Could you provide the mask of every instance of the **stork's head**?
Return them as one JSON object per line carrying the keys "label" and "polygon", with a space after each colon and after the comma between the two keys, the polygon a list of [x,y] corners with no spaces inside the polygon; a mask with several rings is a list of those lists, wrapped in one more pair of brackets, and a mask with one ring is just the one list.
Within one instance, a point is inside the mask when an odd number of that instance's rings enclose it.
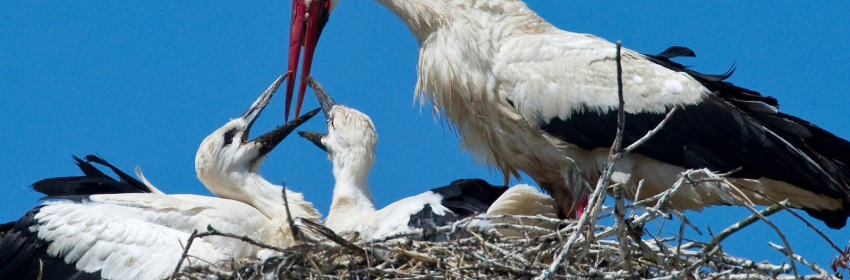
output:
{"label": "stork's head", "polygon": [[369,116],[355,109],[342,105],[337,105],[333,100],[314,79],[309,77],[305,80],[314,90],[319,100],[327,120],[328,134],[309,132],[299,132],[299,135],[310,140],[318,147],[328,152],[328,157],[333,161],[335,175],[339,180],[340,176],[336,173],[343,167],[352,172],[365,178],[374,163],[377,140],[377,135],[373,124]]}
{"label": "stork's head", "polygon": [[199,180],[218,196],[236,198],[240,197],[238,188],[244,185],[247,178],[256,172],[268,153],[275,147],[290,133],[301,124],[309,119],[317,113],[318,109],[311,111],[303,116],[276,128],[252,140],[248,140],[248,135],[253,124],[287,75],[285,74],[277,79],[239,118],[233,119],[205,138],[201,144],[196,155],[195,167]]}

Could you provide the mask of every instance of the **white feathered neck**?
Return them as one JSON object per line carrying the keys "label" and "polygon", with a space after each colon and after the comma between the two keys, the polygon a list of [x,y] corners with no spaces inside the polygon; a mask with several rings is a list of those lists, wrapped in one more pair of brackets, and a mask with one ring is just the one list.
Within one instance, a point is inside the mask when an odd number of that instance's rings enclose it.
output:
{"label": "white feathered neck", "polygon": [[328,152],[328,157],[333,163],[333,172],[335,179],[335,183],[331,207],[326,220],[326,225],[330,228],[336,230],[352,230],[368,217],[374,215],[376,211],[368,182],[368,175],[374,163],[377,137],[373,123],[369,117],[360,112],[342,105],[335,105],[329,114],[328,127],[328,135],[321,139]]}

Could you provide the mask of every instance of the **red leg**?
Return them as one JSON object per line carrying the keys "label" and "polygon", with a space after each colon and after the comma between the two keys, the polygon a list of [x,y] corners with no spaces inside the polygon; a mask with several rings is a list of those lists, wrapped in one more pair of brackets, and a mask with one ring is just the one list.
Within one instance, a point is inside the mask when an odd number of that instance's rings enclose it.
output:
{"label": "red leg", "polygon": [[580,199],[579,203],[576,206],[576,218],[581,218],[585,212],[585,210],[588,205],[588,197],[583,197],[585,198]]}

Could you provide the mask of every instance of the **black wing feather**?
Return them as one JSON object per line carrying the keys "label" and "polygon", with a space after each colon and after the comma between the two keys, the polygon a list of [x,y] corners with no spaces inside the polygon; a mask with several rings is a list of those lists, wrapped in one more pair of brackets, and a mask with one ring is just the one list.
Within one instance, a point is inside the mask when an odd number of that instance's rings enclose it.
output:
{"label": "black wing feather", "polygon": [[430,190],[442,197],[441,205],[447,208],[451,211],[441,215],[435,213],[432,205],[428,204],[423,205],[419,211],[411,215],[408,222],[408,226],[412,228],[419,228],[424,229],[421,239],[428,241],[447,241],[452,239],[455,235],[447,233],[441,234],[433,234],[428,230],[436,227],[449,225],[461,219],[478,214],[486,212],[491,204],[508,189],[506,186],[494,186],[481,179],[460,179],[452,182],[448,185]]}
{"label": "black wing feather", "polygon": [[696,57],[695,52],[690,49],[686,47],[678,46],[672,46],[674,47],[670,47],[661,53],[655,56],[670,59],[677,57],[685,56],[686,57]]}
{"label": "black wing feather", "polygon": [[[754,101],[763,102],[771,106],[778,106],[778,101],[772,97],[766,97],[755,91],[736,86],[731,83],[724,81],[733,74],[736,68],[734,65],[725,73],[720,75],[705,74],[693,70],[681,64],[680,64],[669,59],[680,55],[672,56],[666,54],[670,49],[667,50],[658,55],[644,55],[648,60],[672,70],[679,72],[684,72],[696,79],[710,90],[717,93],[725,99],[736,99],[746,101]],[[685,48],[683,47],[671,47],[674,48]],[[690,54],[695,54],[691,50]],[[694,55],[686,55],[689,56],[696,56]]]}
{"label": "black wing feather", "polygon": [[153,191],[147,187],[147,186],[138,180],[117,168],[111,164],[99,157],[92,155],[86,155],[86,160],[90,162],[94,162],[110,168],[114,173],[118,175],[122,182],[127,184],[131,187],[143,193],[149,193]]}
{"label": "black wing feather", "polygon": [[[123,172],[99,157],[88,155],[85,161],[75,156],[73,157],[81,171],[86,175],[82,176],[56,177],[41,180],[32,184],[33,189],[46,195],[43,199],[71,199],[75,200],[84,199],[87,195],[102,194],[127,193],[148,193],[153,192],[147,186]],[[108,176],[99,170],[89,162],[98,163],[111,169],[119,176],[120,181]]]}
{"label": "black wing feather", "polygon": [[481,179],[460,179],[452,182],[448,185],[430,190],[443,196],[442,205],[454,212],[461,219],[469,216],[486,212],[490,205],[508,189],[506,186],[494,186]]}
{"label": "black wing feather", "polygon": [[98,177],[107,177],[107,175],[86,161],[83,160],[73,155],[72,156],[76,163],[78,167],[83,172],[85,176]]}

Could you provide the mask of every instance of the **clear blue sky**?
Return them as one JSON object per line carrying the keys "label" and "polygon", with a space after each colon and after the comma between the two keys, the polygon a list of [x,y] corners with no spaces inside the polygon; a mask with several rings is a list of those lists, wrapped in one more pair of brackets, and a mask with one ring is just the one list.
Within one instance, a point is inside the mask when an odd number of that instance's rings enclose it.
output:
{"label": "clear blue sky", "polygon": [[[207,2],[161,1],[128,1],[120,3],[53,3],[11,0],[0,4],[0,113],[4,137],[0,137],[0,222],[15,220],[37,203],[40,195],[29,189],[29,184],[44,178],[80,174],[70,157],[96,153],[129,172],[138,164],[154,184],[167,193],[210,194],[196,179],[193,165],[197,146],[206,135],[231,118],[238,117],[257,95],[285,70],[290,1]],[[645,53],[657,53],[674,44],[694,49],[698,57],[678,60],[703,72],[723,73],[735,62],[739,68],[729,81],[780,99],[782,111],[807,119],[842,137],[850,139],[850,96],[847,48],[850,44],[850,3],[843,1],[804,2],[798,1],[761,2],[721,1],[648,2],[568,1],[529,0],[531,8],[561,29],[595,34],[612,41],[622,40],[626,47]],[[338,101],[371,115],[380,135],[376,164],[370,180],[378,207],[460,178],[481,177],[497,184],[502,175],[474,164],[470,156],[458,149],[458,138],[447,125],[413,102],[418,44],[396,17],[373,1],[343,0],[335,11],[319,45],[312,73]],[[330,163],[323,152],[298,137],[291,137],[272,153],[260,172],[272,182],[284,181],[294,190],[302,192],[324,213],[328,210],[333,181]],[[771,230],[760,224],[734,236],[723,247],[728,252],[757,260],[782,261],[782,257],[766,245],[766,241],[781,242]],[[801,223],[782,213],[774,218],[802,255],[825,265],[834,252]],[[715,207],[702,213],[687,213],[694,223],[717,232],[748,214],[736,207]],[[259,120],[254,133],[261,133],[283,123],[283,99],[281,93]],[[843,247],[850,237],[850,229],[832,230],[813,220]],[[302,129],[324,131],[324,121],[319,116]],[[306,110],[318,106],[315,100],[307,97]],[[708,240],[707,231],[702,237],[689,232],[689,238]],[[664,231],[675,232],[676,228],[667,226]]]}

